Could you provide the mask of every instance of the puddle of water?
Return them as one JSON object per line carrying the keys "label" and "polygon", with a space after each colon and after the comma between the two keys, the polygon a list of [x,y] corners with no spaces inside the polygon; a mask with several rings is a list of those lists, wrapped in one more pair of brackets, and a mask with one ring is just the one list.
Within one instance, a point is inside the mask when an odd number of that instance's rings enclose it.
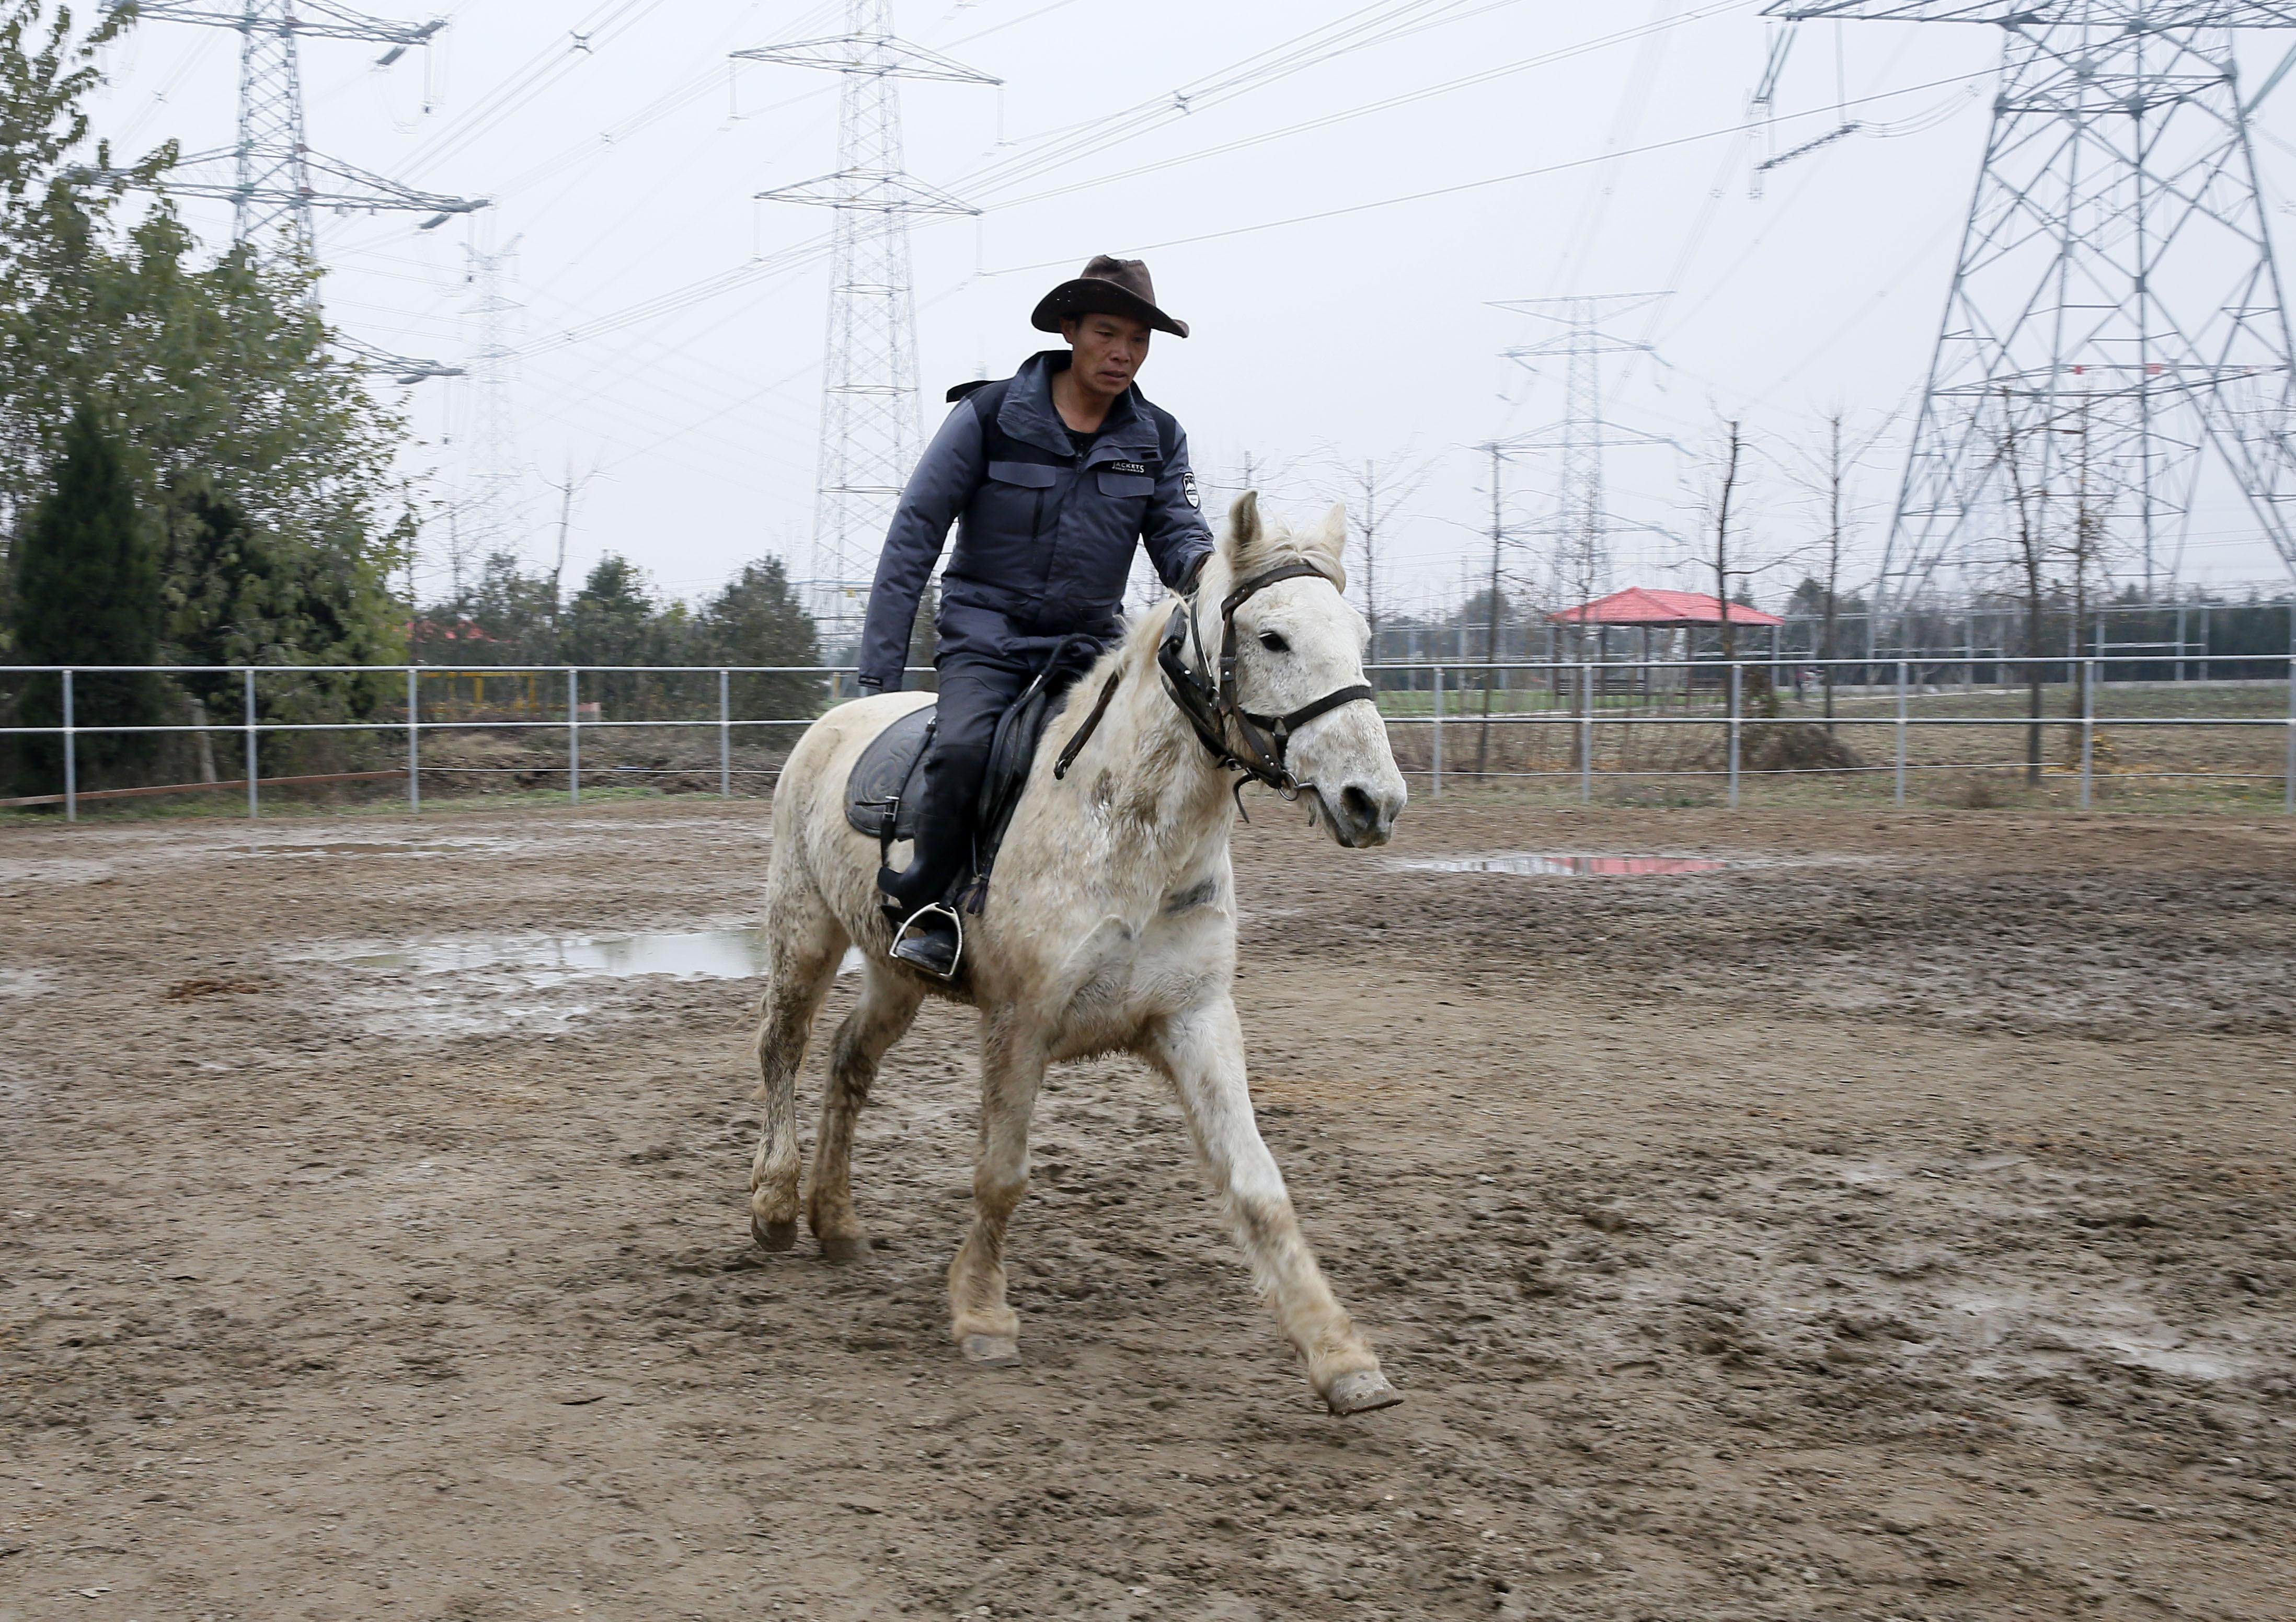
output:
{"label": "puddle of water", "polygon": [[230,850],[225,853],[236,858],[293,856],[355,855],[413,855],[431,853],[450,848],[443,844],[361,842],[332,842],[328,843],[287,843],[245,845]]}
{"label": "puddle of water", "polygon": [[[627,977],[660,976],[685,978],[749,978],[761,974],[766,963],[765,944],[756,929],[650,933],[617,936],[554,936],[435,942],[392,950],[329,954],[330,959],[356,968],[465,976],[495,972],[507,973],[540,988],[586,976]],[[838,968],[840,975],[858,971],[863,962],[857,949],[849,948]]]}
{"label": "puddle of water", "polygon": [[232,859],[256,859],[286,857],[425,857],[446,853],[469,853],[505,851],[513,848],[514,841],[482,838],[419,841],[290,841],[242,844],[228,849],[222,853]]}
{"label": "puddle of water", "polygon": [[2136,1364],[2179,1377],[2214,1381],[2231,1378],[2249,1365],[2247,1360],[2226,1348],[2195,1346],[2188,1334],[2159,1320],[2144,1304],[2105,1294],[2087,1293],[2077,1303],[2043,1291],[2011,1290],[1944,1292],[1941,1302],[1958,1322],[1959,1337],[1985,1350],[2014,1347],[2021,1355],[1978,1360],[1992,1367],[2014,1371],[2049,1366],[2064,1354],[2098,1353],[2123,1364]]}
{"label": "puddle of water", "polygon": [[[582,1020],[612,1020],[625,1016],[611,998],[599,999],[597,979],[643,977],[750,979],[762,974],[766,953],[760,935],[753,927],[615,935],[469,937],[384,948],[373,943],[305,950],[299,959],[368,973],[337,992],[337,1005],[374,1032],[392,1035],[471,1034],[507,1031],[564,1033]],[[858,951],[849,949],[838,969],[840,975],[857,972],[863,963]]]}
{"label": "puddle of water", "polygon": [[92,859],[60,858],[42,860],[0,860],[0,884],[29,883],[65,885],[92,883],[112,876],[114,870],[111,862]]}
{"label": "puddle of water", "polygon": [[2210,1381],[2226,1380],[2239,1371],[2241,1365],[2233,1359],[2200,1353],[2184,1353],[2118,1342],[2106,1342],[2109,1348],[2121,1354],[2123,1360],[2171,1375]]}
{"label": "puddle of water", "polygon": [[462,975],[485,971],[508,971],[537,986],[587,976],[743,978],[759,975],[765,964],[765,946],[755,930],[729,929],[697,932],[642,934],[621,936],[572,936],[430,943],[405,949],[359,953],[337,959],[352,967]]}
{"label": "puddle of water", "polygon": [[1511,852],[1482,856],[1403,860],[1393,864],[1405,870],[1542,877],[1666,876],[1725,870],[1737,864],[1718,859],[1700,857],[1599,855]]}

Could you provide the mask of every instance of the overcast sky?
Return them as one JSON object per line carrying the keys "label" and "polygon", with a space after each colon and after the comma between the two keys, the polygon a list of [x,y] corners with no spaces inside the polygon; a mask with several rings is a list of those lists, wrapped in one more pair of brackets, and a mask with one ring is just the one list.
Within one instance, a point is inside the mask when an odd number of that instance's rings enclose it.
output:
{"label": "overcast sky", "polygon": [[[1658,356],[1608,363],[1606,415],[1664,444],[1610,453],[1610,506],[1626,523],[1609,584],[1695,585],[1677,540],[1719,416],[1741,416],[1754,438],[1751,552],[1780,561],[1758,589],[1766,602],[1789,589],[1811,519],[1786,471],[1833,404],[1869,425],[1906,416],[1928,362],[1986,129],[2000,30],[1968,25],[1807,24],[1784,76],[1774,137],[1745,129],[1769,29],[1752,1],[1381,0],[1361,6],[1201,0],[896,0],[901,34],[1004,80],[1002,89],[918,82],[902,87],[909,170],[986,210],[980,218],[921,222],[913,239],[927,433],[947,382],[1006,373],[1044,342],[1026,323],[1035,300],[1097,251],[1147,258],[1163,304],[1194,327],[1189,341],[1159,338],[1141,383],[1186,425],[1206,483],[1231,490],[1249,457],[1269,498],[1303,515],[1344,498],[1365,457],[1424,474],[1394,531],[1381,589],[1392,606],[1453,599],[1489,562],[1489,465],[1472,447],[1532,431],[1561,416],[1562,378],[1502,358],[1544,330],[1499,301],[1667,292],[1619,325]],[[373,45],[307,40],[302,65],[311,145],[393,179],[494,204],[430,233],[404,213],[321,219],[326,309],[347,332],[398,352],[464,364],[481,342],[468,253],[506,247],[518,549],[545,565],[555,544],[560,480],[590,472],[570,523],[570,573],[611,550],[633,557],[669,592],[694,597],[764,552],[808,568],[827,278],[824,212],[751,198],[836,167],[836,75],[729,61],[734,49],[836,32],[841,4],[461,0],[436,45],[379,69]],[[132,152],[175,136],[188,152],[230,144],[239,41],[230,30],[150,21],[111,54],[98,130]],[[444,380],[404,391],[421,443],[407,463],[433,504],[471,496],[476,388]],[[2188,580],[2285,582],[2280,560],[2220,489],[2202,504],[2182,561]],[[1512,573],[1534,571],[1555,476],[1547,459],[1525,455],[1503,474]],[[2276,228],[2296,177],[2296,91],[2263,114],[2265,185]],[[1866,547],[1877,551],[1902,454],[1893,436],[1871,458]],[[1772,171],[1763,198],[1749,195],[1752,164],[1839,126],[1842,103],[1865,130]],[[1294,43],[1349,16],[1392,23],[1368,49]],[[1241,95],[1180,96],[1242,64],[1266,69]],[[426,594],[443,584],[446,534],[433,523],[422,560]],[[219,207],[190,202],[184,212],[219,244],[228,224]],[[1089,126],[1131,109],[1153,109],[1119,141]],[[2251,76],[2278,60],[2279,39],[2243,40]],[[1046,154],[1085,126],[1084,150]]]}

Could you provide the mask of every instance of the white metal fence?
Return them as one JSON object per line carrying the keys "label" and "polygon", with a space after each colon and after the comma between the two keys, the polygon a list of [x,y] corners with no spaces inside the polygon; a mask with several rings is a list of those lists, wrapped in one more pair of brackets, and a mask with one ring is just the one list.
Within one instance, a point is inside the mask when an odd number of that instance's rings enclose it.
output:
{"label": "white metal fence", "polygon": [[[2296,656],[2218,655],[2197,660],[2203,679],[2159,689],[2178,696],[2240,690],[2261,698],[2284,687],[2286,699],[2272,714],[2112,713],[2111,697],[2152,685],[2127,679],[2158,658],[2064,657],[2036,662],[1988,655],[1890,660],[1789,658],[1392,663],[1368,668],[1392,738],[1414,740],[1412,768],[1439,798],[1448,779],[1574,779],[1579,799],[1592,801],[1597,778],[1688,777],[1720,779],[1734,807],[1749,776],[1888,773],[1895,803],[1904,804],[1914,772],[2018,766],[2022,761],[1916,762],[1909,758],[1913,735],[1926,729],[1990,729],[2069,738],[2078,764],[2079,803],[2091,804],[2098,778],[2097,739],[2101,729],[2226,729],[2284,733],[2283,756],[2269,771],[2163,771],[2159,776],[2278,781],[2284,810],[2296,815]],[[779,764],[736,766],[736,738],[784,736],[810,724],[813,715],[737,715],[734,682],[762,676],[817,694],[816,711],[854,693],[852,667],[486,666],[0,666],[0,681],[57,679],[58,724],[0,726],[0,737],[59,737],[61,791],[0,801],[0,805],[59,804],[70,820],[87,800],[199,792],[244,792],[247,816],[260,816],[263,788],[403,778],[409,811],[421,811],[423,778],[488,770],[563,776],[570,800],[582,797],[584,735],[639,729],[714,732],[718,793],[730,797],[737,778],[775,775]],[[80,740],[124,734],[200,734],[240,744],[243,778],[83,790]],[[238,718],[170,724],[85,724],[75,712],[89,678],[112,675],[229,677],[240,700]],[[1753,726],[1883,730],[1890,740],[1890,761],[1759,772],[1742,764],[1746,730]],[[266,720],[262,684],[328,675],[384,678],[405,696],[397,712],[332,720]],[[398,762],[383,770],[263,778],[260,748],[265,738],[328,733],[391,738]],[[495,769],[426,762],[424,738],[449,731],[563,734],[563,764]],[[1719,758],[1713,766],[1597,764],[1596,730],[1684,728],[1720,733]],[[679,714],[610,716],[582,695],[615,676],[714,680],[714,702],[685,700]],[[1565,729],[1568,767],[1491,770],[1486,754],[1491,729]],[[1923,704],[1980,692],[2021,696],[2034,671],[2072,701],[2058,713],[1923,714]],[[424,685],[515,679],[523,703],[488,715],[434,699],[426,709]],[[1855,708],[1829,717],[1810,708],[1830,670],[1833,698]],[[1476,737],[1479,766],[1464,770],[1456,756],[1462,734]],[[659,769],[688,778],[708,767]]]}

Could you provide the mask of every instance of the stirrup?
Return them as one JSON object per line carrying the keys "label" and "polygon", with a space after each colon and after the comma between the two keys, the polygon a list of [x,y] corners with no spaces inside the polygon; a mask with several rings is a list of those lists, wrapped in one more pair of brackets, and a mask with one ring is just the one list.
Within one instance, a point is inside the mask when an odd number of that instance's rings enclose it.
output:
{"label": "stirrup", "polygon": [[[954,981],[963,958],[964,935],[961,915],[944,902],[931,902],[919,908],[897,927],[889,952],[892,957],[945,981]],[[934,917],[946,919],[955,940],[955,948],[944,968],[922,944],[934,939],[934,933],[924,927],[924,921]],[[902,948],[914,939],[920,946],[914,953],[905,953]]]}

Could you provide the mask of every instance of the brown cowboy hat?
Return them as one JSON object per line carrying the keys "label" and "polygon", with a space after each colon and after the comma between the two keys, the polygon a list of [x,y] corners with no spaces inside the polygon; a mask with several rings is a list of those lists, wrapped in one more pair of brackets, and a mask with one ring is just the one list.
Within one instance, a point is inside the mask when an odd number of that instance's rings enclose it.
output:
{"label": "brown cowboy hat", "polygon": [[1032,314],[1032,325],[1037,331],[1058,332],[1062,317],[1094,313],[1108,313],[1129,317],[1181,338],[1188,337],[1188,325],[1167,314],[1155,303],[1152,280],[1144,261],[1095,254],[1078,276],[1057,285],[1041,300]]}

